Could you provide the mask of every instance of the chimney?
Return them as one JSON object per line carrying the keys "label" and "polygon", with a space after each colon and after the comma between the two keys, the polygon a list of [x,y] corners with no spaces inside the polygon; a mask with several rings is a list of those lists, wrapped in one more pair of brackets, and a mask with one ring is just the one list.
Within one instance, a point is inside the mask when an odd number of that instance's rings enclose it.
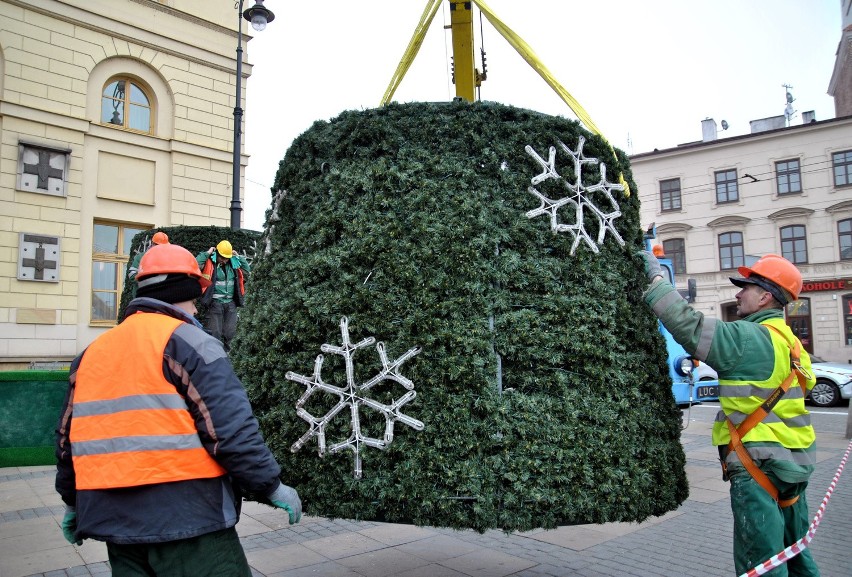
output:
{"label": "chimney", "polygon": [[701,122],[702,126],[702,141],[705,142],[715,141],[717,138],[717,127],[714,119],[710,118],[707,118]]}
{"label": "chimney", "polygon": [[807,111],[802,113],[802,124],[808,124],[816,121],[815,115],[815,111],[811,110],[812,111]]}

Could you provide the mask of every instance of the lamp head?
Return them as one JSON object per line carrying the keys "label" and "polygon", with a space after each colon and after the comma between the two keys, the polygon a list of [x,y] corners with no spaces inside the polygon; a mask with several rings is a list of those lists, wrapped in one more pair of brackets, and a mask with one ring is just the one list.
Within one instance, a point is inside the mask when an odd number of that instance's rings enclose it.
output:
{"label": "lamp head", "polygon": [[263,0],[256,0],[255,5],[247,9],[243,12],[243,16],[246,20],[250,21],[254,30],[259,31],[263,31],[268,23],[274,20],[274,13],[268,9],[263,4]]}

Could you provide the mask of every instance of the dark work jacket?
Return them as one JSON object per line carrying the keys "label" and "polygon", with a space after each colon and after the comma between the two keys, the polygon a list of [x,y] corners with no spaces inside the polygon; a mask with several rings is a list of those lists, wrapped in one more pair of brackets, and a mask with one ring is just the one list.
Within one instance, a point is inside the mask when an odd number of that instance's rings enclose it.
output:
{"label": "dark work jacket", "polygon": [[[189,538],[234,526],[238,522],[241,489],[265,496],[271,494],[279,485],[280,468],[264,442],[243,386],[235,374],[220,342],[203,331],[195,319],[176,307],[151,298],[136,298],[128,305],[126,318],[136,314],[165,314],[185,321],[174,330],[163,351],[154,355],[140,351],[124,351],[126,364],[157,363],[165,377],[183,398],[194,421],[202,444],[228,474],[220,477],[196,479],[116,489],[77,490],[69,440],[74,408],[73,401],[77,371],[86,350],[71,365],[68,391],[57,428],[57,467],[56,488],[65,503],[77,507],[77,536],[122,544],[163,542]],[[88,364],[98,359],[86,358]]]}

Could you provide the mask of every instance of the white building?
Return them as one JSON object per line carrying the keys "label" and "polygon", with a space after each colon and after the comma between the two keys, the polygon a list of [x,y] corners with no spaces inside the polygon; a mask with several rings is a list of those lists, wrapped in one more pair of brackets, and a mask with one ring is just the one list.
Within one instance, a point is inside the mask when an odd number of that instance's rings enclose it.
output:
{"label": "white building", "polygon": [[[115,322],[130,241],[136,232],[157,226],[194,225],[230,225],[233,126],[236,86],[237,11],[233,3],[191,0],[0,0],[0,368],[24,368],[32,361],[68,361]],[[252,69],[244,63],[244,81]]]}
{"label": "white building", "polygon": [[800,300],[787,306],[786,319],[807,350],[830,361],[852,360],[852,117],[815,121],[812,113],[803,113],[803,124],[785,127],[785,116],[752,121],[752,134],[718,139],[713,119],[702,121],[703,141],[630,157],[634,178],[639,187],[644,227],[656,223],[657,241],[675,262],[677,287],[686,288],[688,279],[696,279],[697,294],[694,306],[708,315],[730,321],[736,319],[734,295],[738,290],[728,279],[738,275],[736,268],[766,253],[781,254],[796,264],[805,280]]}

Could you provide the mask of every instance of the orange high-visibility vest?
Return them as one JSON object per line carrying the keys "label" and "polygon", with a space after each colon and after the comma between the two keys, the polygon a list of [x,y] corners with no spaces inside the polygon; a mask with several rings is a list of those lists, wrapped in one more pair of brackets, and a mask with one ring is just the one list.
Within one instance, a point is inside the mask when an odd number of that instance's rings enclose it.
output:
{"label": "orange high-visibility vest", "polygon": [[78,368],[72,404],[70,439],[77,489],[83,490],[128,487],[221,476],[227,473],[208,453],[202,445],[193,419],[183,398],[163,374],[163,353],[172,333],[183,321],[162,314],[138,312],[101,336],[88,347]]}

